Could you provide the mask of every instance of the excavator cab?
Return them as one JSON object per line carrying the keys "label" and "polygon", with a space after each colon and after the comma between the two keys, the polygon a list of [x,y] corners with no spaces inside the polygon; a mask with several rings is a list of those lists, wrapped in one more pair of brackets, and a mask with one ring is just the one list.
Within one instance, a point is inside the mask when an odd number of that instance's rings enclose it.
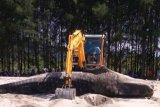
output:
{"label": "excavator cab", "polygon": [[103,66],[105,64],[104,51],[104,35],[87,34],[86,34],[84,35],[85,37],[84,46],[85,62],[83,68],[80,68],[78,62],[79,59],[78,54],[78,50],[74,50],[73,53],[73,63],[72,70],[75,71],[91,71],[89,72],[95,71],[99,68]]}
{"label": "excavator cab", "polygon": [[98,68],[104,65],[105,62],[104,57],[104,35],[90,35],[86,34],[85,37],[85,42],[84,46],[85,54],[86,63],[85,64],[85,68],[83,68],[89,70],[93,69]]}
{"label": "excavator cab", "polygon": [[99,63],[101,49],[100,48],[100,40],[95,38],[88,38],[87,40],[86,38],[85,49],[86,63],[87,64],[95,64]]}

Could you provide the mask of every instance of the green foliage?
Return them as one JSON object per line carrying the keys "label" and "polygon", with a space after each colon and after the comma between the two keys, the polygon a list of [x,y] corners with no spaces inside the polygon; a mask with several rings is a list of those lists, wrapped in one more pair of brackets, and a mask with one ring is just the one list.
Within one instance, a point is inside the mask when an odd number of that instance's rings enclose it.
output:
{"label": "green foliage", "polygon": [[104,18],[107,14],[109,10],[108,5],[107,7],[105,3],[100,4],[98,1],[95,5],[95,6],[92,7],[93,14],[100,20]]}
{"label": "green foliage", "polygon": [[149,6],[153,5],[154,1],[155,0],[140,0],[140,4],[141,6],[146,5],[144,6]]}
{"label": "green foliage", "polygon": [[[159,37],[160,13],[159,9],[160,3],[158,0],[92,0],[29,0],[0,0],[0,47],[1,69],[3,69],[2,64],[8,69],[10,68],[6,66],[11,66],[10,62],[11,63],[18,68],[27,68],[25,67],[21,67],[21,65],[25,66],[26,64],[28,69],[32,67],[35,68],[37,67],[42,68],[47,66],[50,67],[57,67],[57,69],[63,69],[65,63],[64,58],[65,60],[65,47],[63,46],[67,39],[68,34],[72,32],[72,30],[76,29],[80,29],[86,33],[102,33],[106,32],[110,35],[110,46],[120,45],[124,40],[123,36],[127,35],[125,42],[132,44],[136,43],[137,47],[136,53],[128,52],[126,56],[123,55],[125,50],[121,50],[121,51],[114,49],[113,56],[112,55],[109,64],[114,66],[114,68],[119,67],[123,67],[124,69],[126,63],[129,64],[130,70],[135,62],[138,69],[143,66],[140,62],[135,59],[137,58],[141,61],[147,62],[147,66],[151,66],[151,63],[157,63],[150,60],[154,54],[156,49],[155,48],[157,44],[157,38]],[[146,59],[142,56],[147,56],[148,54],[148,59]],[[141,54],[139,50],[144,51]],[[137,55],[141,56],[143,57],[138,57]],[[115,62],[118,64],[120,65],[116,65]]]}
{"label": "green foliage", "polygon": [[69,20],[67,21],[72,22],[73,21],[75,17],[74,18],[73,14],[67,13],[65,15],[66,20]]}
{"label": "green foliage", "polygon": [[78,0],[73,0],[73,1],[75,4],[76,6],[78,4]]}

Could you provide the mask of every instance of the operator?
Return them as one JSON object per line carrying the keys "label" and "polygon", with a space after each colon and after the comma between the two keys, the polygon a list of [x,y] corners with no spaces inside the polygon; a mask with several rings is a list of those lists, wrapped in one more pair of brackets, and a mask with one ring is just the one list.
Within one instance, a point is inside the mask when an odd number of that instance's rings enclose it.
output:
{"label": "operator", "polygon": [[101,50],[100,50],[99,46],[94,46],[93,54],[94,60],[94,62],[95,60],[97,64],[99,62],[99,58]]}
{"label": "operator", "polygon": [[100,54],[101,50],[100,50],[99,46],[95,46],[94,49],[93,54],[97,54],[96,55]]}

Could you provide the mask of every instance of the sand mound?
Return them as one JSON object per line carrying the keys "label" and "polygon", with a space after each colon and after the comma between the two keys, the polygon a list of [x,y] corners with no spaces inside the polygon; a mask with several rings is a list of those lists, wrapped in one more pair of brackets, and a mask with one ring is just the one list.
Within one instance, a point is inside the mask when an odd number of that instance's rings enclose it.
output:
{"label": "sand mound", "polygon": [[75,100],[63,99],[58,99],[50,100],[49,105],[49,107],[93,107],[85,101],[85,100],[78,97],[76,97]]}
{"label": "sand mound", "polygon": [[82,95],[80,98],[84,99],[85,101],[93,106],[98,106],[104,104],[110,104],[114,102],[111,100],[111,98],[98,94],[84,94],[86,95]]}

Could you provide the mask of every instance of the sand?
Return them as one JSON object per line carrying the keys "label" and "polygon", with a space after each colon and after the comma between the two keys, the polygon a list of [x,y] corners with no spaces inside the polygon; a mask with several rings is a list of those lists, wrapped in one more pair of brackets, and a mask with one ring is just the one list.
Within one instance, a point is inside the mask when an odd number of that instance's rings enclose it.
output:
{"label": "sand", "polygon": [[[153,81],[145,80],[148,81],[153,85],[154,89],[154,93],[152,97],[150,98],[112,98],[97,94],[91,94],[91,93],[83,95],[84,96],[76,97],[76,99],[75,100],[61,99],[55,99],[54,94],[43,94],[31,95],[13,94],[8,93],[6,94],[0,94],[0,107],[160,107],[160,81]],[[27,78],[28,77],[0,77],[0,84],[3,84],[15,81],[23,80]]]}

